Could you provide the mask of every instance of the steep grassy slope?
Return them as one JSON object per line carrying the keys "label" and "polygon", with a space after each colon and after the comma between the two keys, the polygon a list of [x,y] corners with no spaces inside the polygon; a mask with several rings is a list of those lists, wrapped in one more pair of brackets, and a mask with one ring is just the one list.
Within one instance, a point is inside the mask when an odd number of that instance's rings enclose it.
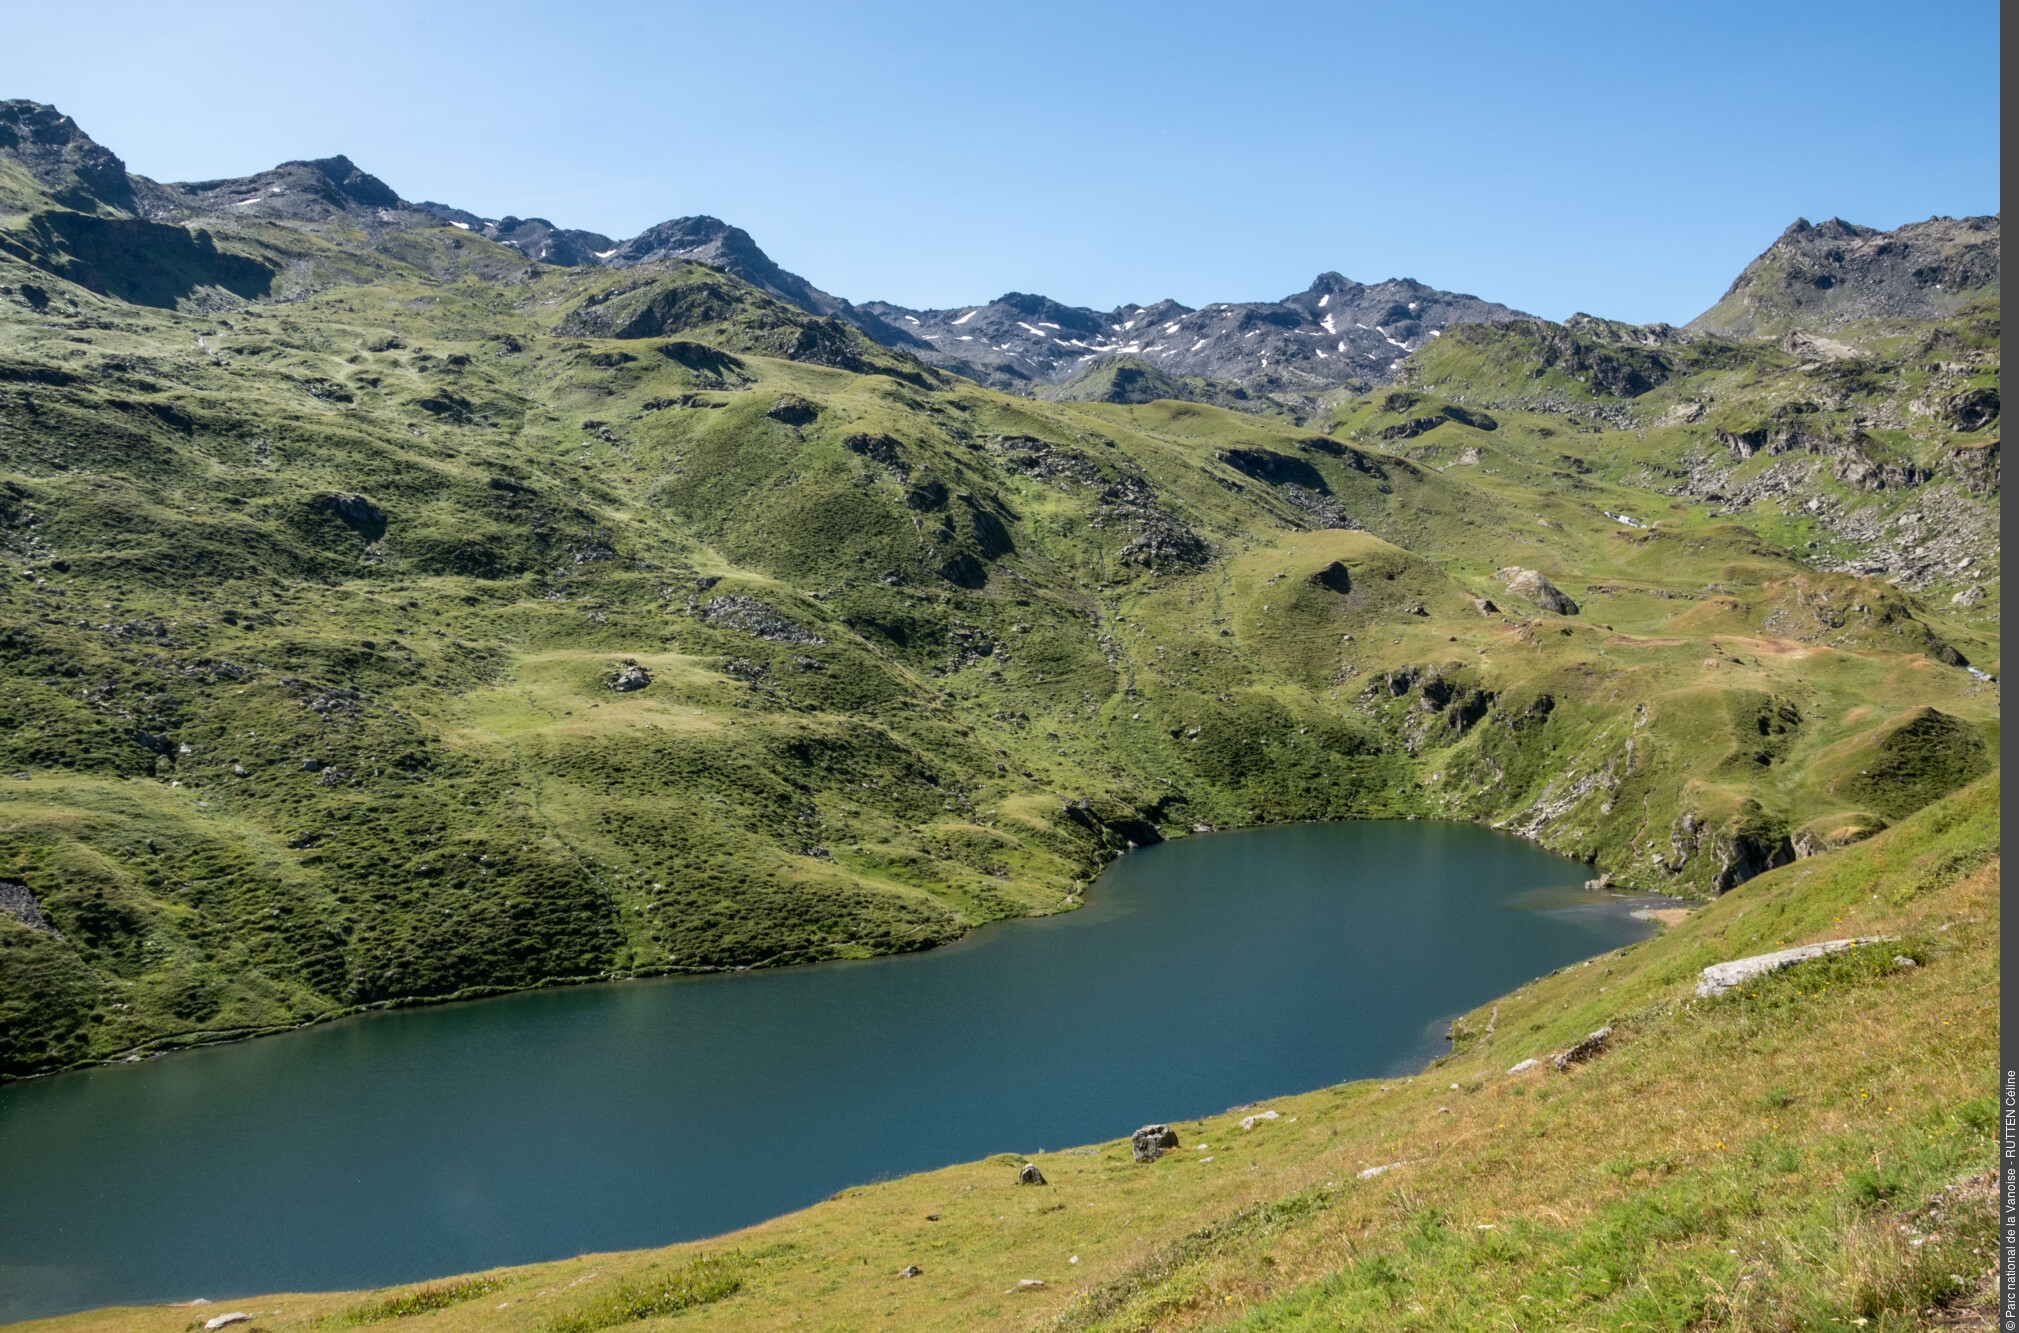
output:
{"label": "steep grassy slope", "polygon": [[[17,1327],[88,1333],[177,1333],[211,1310],[248,1311],[261,1331],[357,1326],[569,1332],[680,1312],[680,1328],[1244,1329],[1716,1328],[1742,1330],[1988,1326],[1994,1293],[1999,874],[1997,777],[1930,805],[1874,839],[1761,875],[1652,939],[1541,978],[1459,1020],[1453,1053],[1414,1078],[1349,1083],[1176,1126],[1181,1146],[1150,1165],[1133,1163],[1127,1139],[1063,1151],[1020,1153],[844,1191],[819,1206],[707,1243],[517,1267],[398,1291],[250,1297],[211,1307],[101,1311]],[[1885,941],[1767,977],[1711,1000],[1693,993],[1703,966],[1785,945],[1875,935]],[[1563,1072],[1513,1067],[1567,1048],[1604,1024],[1613,1034],[1601,1052]],[[1036,1162],[1048,1184],[1016,1185],[1022,1163]]]}
{"label": "steep grassy slope", "polygon": [[[989,918],[1066,909],[1103,862],[1133,842],[1258,821],[1427,813],[1488,820],[1583,857],[1621,882],[1709,894],[1802,853],[1861,837],[1982,773],[1996,730],[1996,671],[1995,596],[1963,607],[1818,565],[1795,529],[1770,534],[1691,492],[1650,490],[1654,433],[1583,434],[1569,452],[1563,411],[1466,407],[1449,394],[1379,393],[1343,404],[1323,431],[1193,403],[1045,403],[981,390],[691,261],[556,271],[452,226],[364,228],[340,214],[245,220],[208,242],[275,275],[268,300],[200,284],[157,306],[0,258],[0,541],[7,555],[0,697],[0,1074],[27,1073],[310,1021],[353,1008],[595,976],[761,965],[926,947]],[[1458,329],[1419,355],[1422,379],[1506,377],[1532,333],[1513,328],[1461,361]],[[1545,575],[1583,607],[1558,615],[1518,591],[1515,566]],[[1747,344],[1749,375],[1782,354]]]}

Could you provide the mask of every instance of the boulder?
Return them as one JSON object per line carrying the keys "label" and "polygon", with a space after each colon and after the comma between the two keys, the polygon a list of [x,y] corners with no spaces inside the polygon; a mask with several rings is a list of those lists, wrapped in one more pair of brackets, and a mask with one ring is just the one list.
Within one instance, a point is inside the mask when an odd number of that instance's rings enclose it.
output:
{"label": "boulder", "polygon": [[1134,1160],[1139,1163],[1153,1162],[1163,1155],[1164,1150],[1180,1147],[1178,1135],[1166,1124],[1151,1124],[1141,1128],[1131,1137]]}
{"label": "boulder", "polygon": [[245,1312],[232,1312],[216,1316],[204,1322],[203,1327],[209,1333],[233,1324],[251,1321],[254,1316]]}
{"label": "boulder", "polygon": [[1953,604],[1965,607],[1974,606],[1986,596],[1986,590],[1982,585],[1973,584],[1967,588],[1954,594],[1951,600]]}
{"label": "boulder", "polygon": [[1541,1067],[1541,1061],[1533,1058],[1527,1058],[1505,1071],[1511,1076],[1521,1074]]}
{"label": "boulder", "polygon": [[915,1263],[899,1271],[897,1275],[902,1278],[912,1278],[922,1275],[923,1269]]}
{"label": "boulder", "polygon": [[1240,1123],[1240,1127],[1244,1130],[1250,1130],[1259,1122],[1264,1122],[1278,1119],[1280,1114],[1276,1111],[1271,1110],[1244,1117]]}
{"label": "boulder", "polygon": [[1047,1185],[1046,1180],[1038,1166],[1033,1163],[1025,1163],[1018,1174],[1016,1184],[1021,1185]]}
{"label": "boulder", "polygon": [[1754,978],[1803,962],[1863,945],[1882,942],[1883,937],[1862,937],[1821,942],[1711,965],[1702,970],[1696,993],[1701,998],[1715,998]]}
{"label": "boulder", "polygon": [[1539,572],[1510,565],[1495,572],[1494,578],[1507,583],[1509,593],[1521,596],[1552,613],[1566,616],[1579,614],[1578,604],[1558,589]]}
{"label": "boulder", "polygon": [[643,689],[651,683],[652,677],[646,669],[633,662],[624,666],[610,682],[610,687],[617,692],[632,692]]}
{"label": "boulder", "polygon": [[1590,1059],[1603,1051],[1613,1031],[1612,1026],[1608,1025],[1595,1031],[1569,1049],[1552,1057],[1551,1063],[1560,1072],[1567,1071],[1571,1065]]}

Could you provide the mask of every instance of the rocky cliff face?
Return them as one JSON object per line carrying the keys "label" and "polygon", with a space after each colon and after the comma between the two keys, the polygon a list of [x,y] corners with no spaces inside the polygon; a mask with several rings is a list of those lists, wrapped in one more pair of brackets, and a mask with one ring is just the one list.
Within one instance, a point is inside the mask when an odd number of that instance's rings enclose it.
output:
{"label": "rocky cliff face", "polygon": [[1800,218],[1742,272],[1718,304],[1689,324],[1690,329],[1738,336],[1770,336],[1800,330],[1828,332],[1856,320],[1872,318],[1935,318],[1999,291],[2000,215],[1958,219],[1938,216],[1888,232],[1833,219],[1816,226]]}

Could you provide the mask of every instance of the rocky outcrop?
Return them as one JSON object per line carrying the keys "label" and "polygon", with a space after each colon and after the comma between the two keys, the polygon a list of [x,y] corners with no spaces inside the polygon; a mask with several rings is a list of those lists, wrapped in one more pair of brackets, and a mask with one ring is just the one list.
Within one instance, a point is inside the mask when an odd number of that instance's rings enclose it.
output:
{"label": "rocky outcrop", "polygon": [[33,930],[53,935],[58,934],[42,915],[34,895],[24,882],[9,879],[0,881],[0,913]]}
{"label": "rocky outcrop", "polygon": [[1508,566],[1496,571],[1492,577],[1507,584],[1509,592],[1523,597],[1546,610],[1559,615],[1577,615],[1580,609],[1577,603],[1561,591],[1539,572],[1515,566]]}
{"label": "rocky outcrop", "polygon": [[1718,823],[1701,817],[1694,809],[1679,814],[1670,832],[1670,850],[1662,864],[1673,873],[1681,873],[1694,862],[1705,867],[1700,876],[1709,890],[1721,894],[1766,871],[1791,863],[1797,856],[1783,820],[1767,812],[1757,801],[1743,799],[1730,817]]}
{"label": "rocky outcrop", "polygon": [[91,139],[72,119],[51,106],[23,99],[0,101],[0,152],[21,166],[56,203],[90,213],[101,205],[130,212],[136,209],[132,189],[123,160]]}
{"label": "rocky outcrop", "polygon": [[711,599],[701,611],[701,618],[713,627],[734,629],[766,641],[806,646],[822,645],[826,639],[756,599],[736,594],[725,594]]}
{"label": "rocky outcrop", "polygon": [[645,688],[651,684],[652,677],[646,669],[635,662],[627,662],[622,668],[610,681],[611,690],[622,693],[634,692]]}
{"label": "rocky outcrop", "polygon": [[1585,1038],[1568,1049],[1551,1057],[1551,1064],[1559,1072],[1567,1071],[1572,1065],[1588,1060],[1603,1052],[1613,1033],[1613,1027],[1608,1025],[1591,1033]]}
{"label": "rocky outcrop", "polygon": [[1142,1126],[1132,1137],[1132,1147],[1134,1162],[1143,1163],[1156,1161],[1166,1151],[1180,1146],[1177,1134],[1168,1125],[1159,1123]]}
{"label": "rocky outcrop", "polygon": [[1879,943],[1888,937],[1862,937],[1821,942],[1715,964],[1703,969],[1695,993],[1701,998],[1713,998],[1722,995],[1751,979],[1813,959],[1865,945]]}

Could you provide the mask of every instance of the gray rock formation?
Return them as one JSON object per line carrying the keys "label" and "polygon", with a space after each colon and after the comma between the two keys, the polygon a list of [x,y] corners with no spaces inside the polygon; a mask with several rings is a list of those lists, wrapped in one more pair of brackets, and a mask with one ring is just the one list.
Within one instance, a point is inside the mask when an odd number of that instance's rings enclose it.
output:
{"label": "gray rock formation", "polygon": [[826,643],[824,638],[754,598],[733,594],[725,594],[711,599],[701,613],[701,618],[712,626],[737,630],[767,641],[806,646],[817,646]]}
{"label": "gray rock formation", "polygon": [[1861,937],[1821,942],[1715,964],[1704,968],[1695,992],[1701,998],[1715,998],[1754,978],[1813,959],[1857,947],[1881,942],[1886,937]]}
{"label": "gray rock formation", "polygon": [[18,99],[0,102],[0,151],[20,165],[58,204],[90,213],[101,204],[130,212],[134,210],[133,192],[123,161],[88,137],[75,122],[52,106]]}
{"label": "gray rock formation", "polygon": [[1546,610],[1559,615],[1577,615],[1580,609],[1577,603],[1559,590],[1544,576],[1536,571],[1510,565],[1495,572],[1493,578],[1506,582],[1510,593],[1521,596]]}
{"label": "gray rock formation", "polygon": [[610,682],[611,688],[617,692],[634,692],[645,688],[652,682],[652,677],[646,669],[634,662],[625,665]]}
{"label": "gray rock formation", "polygon": [[27,884],[17,880],[0,880],[0,912],[32,930],[54,935],[58,934],[42,915],[37,902]]}
{"label": "gray rock formation", "polygon": [[1047,1181],[1038,1166],[1033,1163],[1025,1163],[1019,1172],[1016,1184],[1021,1185],[1046,1185]]}
{"label": "gray rock formation", "polygon": [[1165,1151],[1179,1147],[1179,1140],[1175,1131],[1165,1124],[1152,1124],[1141,1127],[1132,1137],[1133,1159],[1139,1163],[1153,1162],[1162,1156]]}
{"label": "gray rock formation", "polygon": [[1603,1051],[1613,1032],[1613,1028],[1608,1025],[1593,1032],[1569,1049],[1552,1057],[1550,1062],[1558,1072],[1566,1071],[1571,1065],[1589,1060]]}

